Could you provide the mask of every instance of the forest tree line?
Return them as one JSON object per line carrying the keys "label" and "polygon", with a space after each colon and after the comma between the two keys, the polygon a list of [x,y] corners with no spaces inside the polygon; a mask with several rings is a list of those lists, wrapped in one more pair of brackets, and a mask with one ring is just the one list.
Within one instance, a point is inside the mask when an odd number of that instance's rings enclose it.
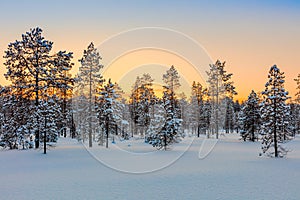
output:
{"label": "forest tree line", "polygon": [[218,60],[213,64],[209,65],[207,84],[206,88],[196,80],[192,82],[190,96],[177,92],[180,85],[180,76],[175,66],[171,66],[162,76],[164,84],[162,98],[156,95],[153,85],[154,79],[147,73],[138,76],[132,88],[129,98],[125,98],[124,93],[119,85],[109,78],[101,76],[102,58],[92,42],[84,51],[80,63],[79,73],[73,77],[70,71],[74,65],[72,52],[60,51],[52,53],[53,42],[46,40],[42,35],[42,29],[34,28],[22,35],[21,40],[9,43],[4,55],[6,71],[4,76],[12,84],[0,87],[0,117],[1,121],[0,136],[0,145],[5,148],[18,149],[39,148],[43,146],[46,154],[46,145],[57,141],[60,136],[65,137],[69,136],[88,143],[91,148],[94,143],[108,147],[109,142],[118,138],[127,139],[138,137],[156,148],[165,149],[171,144],[179,142],[186,134],[203,135],[207,138],[219,138],[221,134],[237,132],[244,141],[253,141],[262,140],[262,152],[270,156],[281,157],[288,152],[281,144],[290,140],[300,132],[300,73],[295,80],[297,93],[293,101],[284,87],[285,77],[283,72],[275,65],[270,68],[264,92],[252,91],[246,101],[242,102],[234,101],[234,97],[237,93],[232,78],[233,74],[226,71],[225,63]]}

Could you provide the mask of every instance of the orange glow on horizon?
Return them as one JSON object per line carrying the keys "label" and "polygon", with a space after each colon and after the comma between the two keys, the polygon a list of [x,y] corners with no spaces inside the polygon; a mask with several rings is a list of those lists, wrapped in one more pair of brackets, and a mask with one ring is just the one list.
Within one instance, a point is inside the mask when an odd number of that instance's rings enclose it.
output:
{"label": "orange glow on horizon", "polygon": [[175,54],[166,51],[154,49],[140,49],[142,50],[133,51],[121,56],[112,62],[109,66],[105,67],[103,74],[105,78],[109,77],[114,81],[118,82],[119,84],[125,92],[130,92],[131,88],[135,81],[137,76],[140,76],[144,73],[149,73],[154,79],[154,83],[156,86],[156,90],[159,91],[158,86],[160,85],[164,85],[162,78],[163,75],[170,67],[172,64],[176,68],[181,78],[180,80],[182,87],[177,91],[184,92],[188,97],[190,93],[191,82],[196,81],[201,82],[201,84],[205,85],[205,81],[203,79],[201,74],[187,61],[181,57]]}
{"label": "orange glow on horizon", "polygon": [[[214,58],[214,60],[219,59],[226,62],[226,71],[233,74],[232,79],[239,95],[234,98],[240,101],[246,100],[252,89],[257,93],[264,90],[264,86],[267,81],[268,72],[271,66],[275,63],[286,74],[286,81],[285,88],[293,99],[296,92],[296,83],[293,79],[300,73],[298,64],[293,60],[298,57],[298,52],[295,47],[290,47],[294,49],[293,51],[282,52],[286,49],[282,44],[279,48],[276,45],[270,46],[259,44],[248,46],[243,43],[235,43],[233,47],[231,43],[224,42],[220,45],[218,41],[210,40],[204,44],[206,49]],[[195,75],[192,66],[179,57],[170,53],[161,51],[156,52],[150,51],[133,52],[122,56],[114,62],[109,67],[113,67],[115,72],[105,73],[106,78],[110,77],[115,81],[129,73],[142,75],[142,72],[133,69],[142,65],[146,66],[160,64],[162,73],[156,77],[157,80],[161,79],[162,74],[173,64],[180,72],[181,76],[184,76],[190,86],[193,79],[199,79]],[[53,35],[45,30],[45,37],[54,42],[52,53],[59,50],[74,51],[74,57],[73,61],[75,64],[71,72],[74,76],[78,71],[79,65],[78,59],[80,59],[84,50],[89,44],[90,40],[81,40],[82,36],[74,35],[70,34],[70,37],[61,39],[59,34]],[[8,43],[20,38],[19,34],[18,36],[9,40],[0,46],[1,53],[0,60],[1,66],[0,85],[8,85],[11,83],[5,79],[3,75],[6,71],[3,55]],[[96,44],[104,40],[107,34],[99,36],[93,36],[99,40],[94,43]],[[184,92],[189,95],[191,89],[186,89]],[[125,88],[131,88],[131,80]],[[272,50],[265,50],[268,48],[274,49]],[[183,69],[185,65],[188,69]],[[199,42],[202,39],[198,38]]]}

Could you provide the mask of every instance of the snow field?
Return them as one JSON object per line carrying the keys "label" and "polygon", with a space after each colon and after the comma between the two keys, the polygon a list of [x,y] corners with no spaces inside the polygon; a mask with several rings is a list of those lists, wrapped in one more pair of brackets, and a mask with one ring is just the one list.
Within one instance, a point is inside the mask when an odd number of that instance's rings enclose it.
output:
{"label": "snow field", "polygon": [[[154,162],[159,162],[170,157],[182,156],[172,164],[154,172],[136,174],[121,172],[106,166],[93,157],[82,144],[68,138],[60,138],[56,148],[49,150],[47,155],[43,155],[42,151],[34,150],[23,151],[19,150],[0,150],[0,173],[1,177],[0,188],[0,199],[126,199],[232,199],[282,199],[295,200],[300,199],[299,183],[300,177],[300,136],[286,145],[292,150],[286,158],[274,159],[259,156],[261,142],[243,142],[238,139],[238,135],[232,134],[221,138],[208,156],[204,159],[198,159],[199,150],[204,138],[196,138],[186,152],[182,152],[192,139],[188,137],[181,143],[175,144],[170,150],[157,152],[149,144],[145,144],[142,140],[116,141],[115,147],[111,142],[108,150],[103,147],[92,148],[97,157],[102,154],[111,159],[114,163],[126,163],[122,166],[130,168],[134,166],[147,166]],[[130,158],[126,158],[126,154],[121,153],[120,148],[137,154],[144,153],[151,154],[148,160],[141,158],[140,162],[130,164]]]}

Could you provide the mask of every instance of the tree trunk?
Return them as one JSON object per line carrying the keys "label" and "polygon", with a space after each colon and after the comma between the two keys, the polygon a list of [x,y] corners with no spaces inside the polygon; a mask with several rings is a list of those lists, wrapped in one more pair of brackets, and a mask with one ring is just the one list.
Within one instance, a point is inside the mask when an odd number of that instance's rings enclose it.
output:
{"label": "tree trunk", "polygon": [[[39,98],[38,91],[39,91],[38,87],[39,79],[38,75],[39,75],[37,71],[36,70],[35,83],[35,93],[36,97],[35,100],[36,100],[35,104],[36,108],[36,113],[38,110],[39,102]],[[36,149],[39,148],[40,138],[39,128],[38,127],[35,133],[35,147]],[[36,118],[38,124],[39,121],[39,117],[38,114]]]}
{"label": "tree trunk", "polygon": [[167,144],[167,137],[165,132],[164,137],[164,150],[166,150]]}
{"label": "tree trunk", "polygon": [[218,113],[219,105],[219,81],[217,76],[217,85],[216,90],[217,88],[216,97],[216,139],[218,139],[219,135],[218,130],[219,132],[219,111]]}
{"label": "tree trunk", "polygon": [[277,137],[277,132],[275,127],[274,134],[274,145],[275,153],[275,157],[278,157],[278,150]]}
{"label": "tree trunk", "polygon": [[[276,123],[277,119],[275,118],[277,118],[276,114],[277,110],[276,112],[277,107],[276,102],[276,97],[274,100],[274,123],[273,121],[274,125],[274,144],[275,156],[277,159],[278,155],[278,151],[277,136],[277,127]],[[274,91],[274,97],[275,95],[275,89]]]}
{"label": "tree trunk", "polygon": [[[90,69],[90,73],[89,76],[90,74],[89,87],[89,111],[88,115],[91,116],[92,110],[92,104],[91,106],[92,102],[92,82],[91,78],[92,79],[91,75],[92,73],[91,71],[92,69]],[[89,118],[88,121],[89,119],[88,123],[89,127],[88,133],[89,141],[89,147],[92,147],[92,125],[91,120],[93,119]],[[92,66],[90,67],[92,68]]]}
{"label": "tree trunk", "polygon": [[46,137],[47,123],[47,119],[45,115],[45,125],[44,130],[45,128],[44,133],[44,154],[46,154]]}
{"label": "tree trunk", "polygon": [[108,144],[109,132],[109,125],[108,127],[109,123],[108,125],[108,119],[106,119],[106,148],[108,148]]}

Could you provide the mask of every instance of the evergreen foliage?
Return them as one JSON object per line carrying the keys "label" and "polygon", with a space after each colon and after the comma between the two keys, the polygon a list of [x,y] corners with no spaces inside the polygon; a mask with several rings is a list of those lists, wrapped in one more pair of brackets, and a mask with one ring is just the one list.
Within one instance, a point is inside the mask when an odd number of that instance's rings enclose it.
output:
{"label": "evergreen foliage", "polygon": [[269,156],[282,157],[286,155],[288,151],[281,145],[290,139],[290,134],[287,128],[289,115],[289,106],[285,103],[288,98],[288,93],[284,87],[284,72],[281,72],[279,68],[275,65],[270,68],[268,77],[268,81],[265,85],[265,89],[262,93],[263,97],[263,100],[261,104],[261,117],[262,123],[261,127],[262,141],[262,152]]}

